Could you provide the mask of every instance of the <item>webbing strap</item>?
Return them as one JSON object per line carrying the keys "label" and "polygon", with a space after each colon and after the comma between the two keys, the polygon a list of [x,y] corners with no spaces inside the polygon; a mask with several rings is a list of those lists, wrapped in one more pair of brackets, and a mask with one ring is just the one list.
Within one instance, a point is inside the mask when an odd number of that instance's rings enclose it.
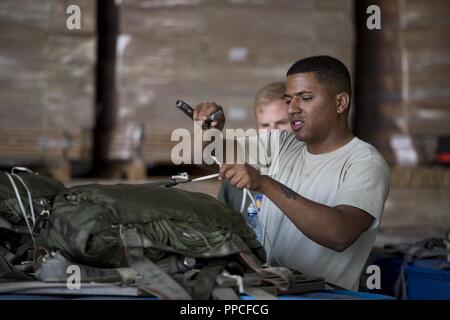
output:
{"label": "webbing strap", "polygon": [[295,277],[291,271],[287,268],[283,267],[263,267],[258,263],[256,258],[250,253],[241,251],[240,254],[241,258],[245,261],[247,265],[259,274],[262,275],[262,280],[271,283],[276,286],[279,290],[285,291],[291,287],[295,284]]}
{"label": "webbing strap", "polygon": [[48,257],[42,262],[40,266],[35,272],[35,276],[40,280],[47,282],[66,282],[69,276],[67,272],[69,266],[76,265],[80,270],[80,279],[82,283],[95,282],[117,282],[126,283],[134,281],[137,277],[137,272],[129,268],[116,269],[112,268],[98,268],[75,263],[67,260],[60,253],[54,253],[53,256]]}
{"label": "webbing strap", "polygon": [[200,272],[197,276],[195,282],[195,286],[194,286],[192,295],[194,299],[198,299],[205,300],[210,298],[213,289],[216,282],[217,277],[226,265],[226,261],[223,259],[218,259],[220,260],[210,261],[206,266],[202,268]]}
{"label": "webbing strap", "polygon": [[1,247],[0,248],[0,284],[4,281],[11,281],[12,279],[23,280],[33,280],[33,278],[25,273],[20,271],[16,271],[13,264],[12,264],[10,260],[15,256],[7,250]]}
{"label": "webbing strap", "polygon": [[121,236],[123,244],[125,248],[125,254],[128,264],[139,273],[141,277],[138,281],[138,285],[142,291],[148,292],[162,299],[187,300],[192,300],[192,297],[188,294],[184,288],[166,273],[161,270],[158,266],[144,256],[144,252],[142,247],[131,246],[127,243],[135,243],[141,238],[135,229],[129,228],[121,227]]}

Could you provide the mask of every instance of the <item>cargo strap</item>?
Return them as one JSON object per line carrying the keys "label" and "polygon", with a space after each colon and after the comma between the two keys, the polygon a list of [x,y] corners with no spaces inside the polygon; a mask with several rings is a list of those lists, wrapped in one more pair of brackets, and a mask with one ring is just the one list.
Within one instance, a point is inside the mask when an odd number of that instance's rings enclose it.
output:
{"label": "cargo strap", "polygon": [[212,291],[216,282],[217,277],[222,271],[226,265],[226,259],[219,259],[211,261],[205,266],[201,269],[195,280],[195,285],[193,289],[192,295],[194,299],[199,300],[205,300],[210,299]]}
{"label": "cargo strap", "polygon": [[271,283],[275,286],[282,291],[286,291],[295,284],[295,277],[291,271],[287,268],[283,267],[263,267],[259,262],[256,257],[253,256],[253,254],[247,252],[241,251],[240,256],[248,266],[262,276],[262,280]]}
{"label": "cargo strap", "polygon": [[0,247],[0,283],[11,281],[12,279],[23,280],[34,280],[33,278],[25,273],[18,271],[16,271],[14,267],[10,261],[9,261],[7,256],[9,252],[6,250]]}
{"label": "cargo strap", "polygon": [[161,299],[188,300],[192,300],[192,298],[182,286],[150,260],[145,257],[141,237],[134,228],[126,227],[121,224],[120,232],[123,245],[124,245],[125,255],[127,261],[130,267],[131,267],[139,273],[141,277],[138,281],[138,285],[142,291],[147,292],[156,296]]}
{"label": "cargo strap", "polygon": [[[262,278],[256,274],[245,273],[243,276],[229,274],[227,271],[223,271],[217,279],[217,285],[221,288],[229,288],[231,291],[231,287],[237,287],[240,294],[246,294],[254,297],[258,300],[270,300],[277,299],[276,296],[268,292],[264,289],[259,288],[262,282]],[[218,293],[214,293],[215,288],[213,291],[213,296],[216,295],[219,299],[223,298],[219,294],[227,295],[230,293],[227,291],[218,291]],[[276,287],[270,287],[270,291],[272,291],[276,294]],[[225,296],[223,299],[227,299]]]}
{"label": "cargo strap", "polygon": [[35,276],[40,280],[47,282],[66,282],[69,276],[67,271],[70,266],[75,265],[79,267],[80,271],[80,279],[83,283],[98,282],[107,282],[111,283],[115,282],[124,284],[132,282],[136,280],[138,275],[136,271],[130,268],[99,268],[93,267],[71,262],[66,259],[59,253],[52,253],[48,258],[47,256],[35,272]]}

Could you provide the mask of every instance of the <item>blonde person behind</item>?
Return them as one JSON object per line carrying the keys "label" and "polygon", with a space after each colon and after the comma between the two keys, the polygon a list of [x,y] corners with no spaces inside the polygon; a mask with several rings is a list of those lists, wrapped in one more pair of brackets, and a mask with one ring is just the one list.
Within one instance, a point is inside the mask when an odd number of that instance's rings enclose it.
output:
{"label": "blonde person behind", "polygon": [[[284,82],[274,82],[267,85],[258,92],[255,99],[254,106],[256,121],[259,129],[290,131],[292,131],[288,117],[288,109],[283,99],[286,87]],[[226,179],[222,184],[218,195],[218,199],[236,210],[240,210],[242,200],[243,192],[235,187]],[[259,205],[261,201],[260,197],[255,192],[251,192],[253,196],[259,199],[258,204]],[[244,208],[247,208],[251,200],[248,197]]]}

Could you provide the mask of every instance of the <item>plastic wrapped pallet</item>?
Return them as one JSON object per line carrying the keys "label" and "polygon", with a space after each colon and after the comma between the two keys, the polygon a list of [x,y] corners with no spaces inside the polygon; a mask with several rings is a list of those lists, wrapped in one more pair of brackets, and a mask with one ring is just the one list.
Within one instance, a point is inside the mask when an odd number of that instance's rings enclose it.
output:
{"label": "plastic wrapped pallet", "polygon": [[[450,2],[441,0],[425,2],[417,0],[379,0],[357,2],[357,16],[361,19],[357,23],[358,27],[357,66],[359,81],[357,85],[358,132],[360,136],[372,143],[385,155],[392,164],[411,165],[428,164],[432,163],[437,136],[450,134],[450,110],[448,102],[450,95],[450,45],[446,39],[450,30]],[[364,10],[371,4],[377,4],[381,10],[381,30],[367,30],[365,20],[368,16]],[[410,157],[404,158],[406,143],[398,143],[399,139],[405,141],[410,140]]]}
{"label": "plastic wrapped pallet", "polygon": [[[95,1],[84,0],[64,1],[42,0],[23,0],[19,1],[5,0],[0,3],[0,26],[3,31],[0,35],[0,125],[3,131],[2,137],[6,141],[21,141],[21,145],[13,147],[9,144],[1,146],[0,159],[3,163],[23,161],[31,163],[45,159],[52,161],[58,161],[62,158],[61,154],[67,153],[66,160],[77,160],[89,156],[89,152],[79,150],[90,147],[90,139],[86,139],[86,135],[92,129],[94,112],[96,44],[95,9]],[[81,29],[68,30],[66,20],[70,15],[66,11],[70,5],[78,5],[80,9]],[[62,152],[65,139],[70,141],[68,150]]]}
{"label": "plastic wrapped pallet", "polygon": [[407,167],[393,167],[391,170],[391,185],[389,195],[385,205],[384,212],[376,242],[377,245],[407,243],[411,243],[425,238],[434,237],[444,237],[445,233],[450,230],[450,170],[442,168],[419,167],[415,168]]}

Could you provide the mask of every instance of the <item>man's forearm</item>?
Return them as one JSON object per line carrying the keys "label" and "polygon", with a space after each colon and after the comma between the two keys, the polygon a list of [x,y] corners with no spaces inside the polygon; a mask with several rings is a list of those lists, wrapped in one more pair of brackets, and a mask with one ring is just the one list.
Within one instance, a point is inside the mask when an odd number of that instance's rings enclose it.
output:
{"label": "man's forearm", "polygon": [[267,176],[262,176],[262,181],[260,191],[282,210],[285,215],[310,239],[326,247],[339,251],[345,249],[352,240],[352,234],[347,219],[339,209],[320,204],[309,200],[301,196],[289,188]]}

